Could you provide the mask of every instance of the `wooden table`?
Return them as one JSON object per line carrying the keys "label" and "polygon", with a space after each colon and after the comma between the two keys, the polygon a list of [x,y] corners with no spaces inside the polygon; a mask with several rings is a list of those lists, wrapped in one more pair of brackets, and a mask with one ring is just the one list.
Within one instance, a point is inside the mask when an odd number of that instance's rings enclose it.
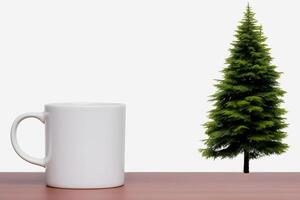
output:
{"label": "wooden table", "polygon": [[249,174],[235,173],[127,173],[125,186],[116,188],[108,189],[79,190],[61,189],[51,188],[44,185],[44,173],[0,173],[0,200],[81,200],[103,200],[167,200],[238,200],[300,200],[300,173],[253,173]]}

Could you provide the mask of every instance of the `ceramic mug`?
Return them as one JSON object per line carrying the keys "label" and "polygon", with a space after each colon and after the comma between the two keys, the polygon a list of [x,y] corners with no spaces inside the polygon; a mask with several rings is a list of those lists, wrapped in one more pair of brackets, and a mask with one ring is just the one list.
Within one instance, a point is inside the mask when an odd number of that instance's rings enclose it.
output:
{"label": "ceramic mug", "polygon": [[[125,135],[125,105],[114,103],[54,103],[45,105],[45,112],[35,113],[28,113],[21,115],[15,119],[11,129],[11,141],[14,149],[19,156],[25,160],[33,164],[45,167],[46,183],[49,186],[63,188],[107,188],[120,186],[124,184],[124,157]],[[41,159],[31,157],[24,152],[22,150],[18,144],[16,136],[18,124],[26,118],[36,118],[45,124],[45,131],[46,145],[45,158]]]}

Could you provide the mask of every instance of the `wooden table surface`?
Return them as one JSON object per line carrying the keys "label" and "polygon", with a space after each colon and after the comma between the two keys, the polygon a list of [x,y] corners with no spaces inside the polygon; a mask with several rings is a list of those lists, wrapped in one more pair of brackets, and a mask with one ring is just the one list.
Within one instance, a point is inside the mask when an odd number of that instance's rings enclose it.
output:
{"label": "wooden table surface", "polygon": [[0,200],[77,200],[81,199],[88,200],[103,200],[101,199],[110,200],[173,200],[244,200],[300,200],[300,173],[252,173],[248,174],[236,173],[127,173],[125,185],[121,187],[109,189],[76,190],[51,188],[44,185],[44,173],[0,173]]}

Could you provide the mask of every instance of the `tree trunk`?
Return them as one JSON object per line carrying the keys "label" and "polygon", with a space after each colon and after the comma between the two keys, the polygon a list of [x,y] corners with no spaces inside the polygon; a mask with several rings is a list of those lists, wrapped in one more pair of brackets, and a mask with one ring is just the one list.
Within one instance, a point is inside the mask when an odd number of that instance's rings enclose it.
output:
{"label": "tree trunk", "polygon": [[249,173],[249,152],[245,150],[244,151],[244,167],[243,172],[245,173]]}

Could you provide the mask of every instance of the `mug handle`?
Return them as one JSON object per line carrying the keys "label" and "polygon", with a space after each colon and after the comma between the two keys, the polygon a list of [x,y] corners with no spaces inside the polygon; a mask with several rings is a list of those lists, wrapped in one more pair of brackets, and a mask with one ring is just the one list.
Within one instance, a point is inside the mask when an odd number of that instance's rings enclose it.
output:
{"label": "mug handle", "polygon": [[41,159],[32,157],[24,152],[20,147],[17,141],[17,130],[19,123],[23,120],[27,118],[35,118],[39,120],[43,123],[45,123],[45,113],[43,112],[39,112],[41,113],[26,113],[19,116],[15,119],[12,125],[11,130],[11,142],[13,147],[15,151],[21,158],[30,163],[44,167],[45,167],[46,161],[46,159],[45,158]]}

